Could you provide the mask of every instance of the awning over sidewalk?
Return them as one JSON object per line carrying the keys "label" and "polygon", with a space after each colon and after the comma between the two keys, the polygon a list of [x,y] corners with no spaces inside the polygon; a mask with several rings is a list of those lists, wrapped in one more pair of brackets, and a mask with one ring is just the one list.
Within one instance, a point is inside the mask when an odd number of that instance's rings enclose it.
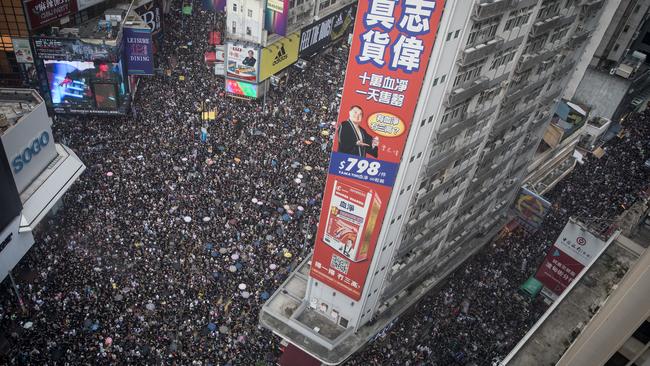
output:
{"label": "awning over sidewalk", "polygon": [[278,362],[280,366],[321,366],[321,362],[301,350],[292,344],[290,342],[285,349]]}

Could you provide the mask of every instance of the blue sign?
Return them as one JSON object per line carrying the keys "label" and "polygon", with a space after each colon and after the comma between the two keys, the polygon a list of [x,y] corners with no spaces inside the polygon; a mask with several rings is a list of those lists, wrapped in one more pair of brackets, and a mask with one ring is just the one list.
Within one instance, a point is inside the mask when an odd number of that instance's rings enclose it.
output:
{"label": "blue sign", "polygon": [[151,29],[147,28],[123,28],[123,32],[124,48],[127,71],[129,75],[154,75],[154,70],[153,45],[152,40]]}
{"label": "blue sign", "polygon": [[362,158],[358,156],[336,152],[332,152],[331,161],[329,168],[329,173],[340,176],[352,178],[363,181],[393,187],[396,176],[400,164],[368,158]]}

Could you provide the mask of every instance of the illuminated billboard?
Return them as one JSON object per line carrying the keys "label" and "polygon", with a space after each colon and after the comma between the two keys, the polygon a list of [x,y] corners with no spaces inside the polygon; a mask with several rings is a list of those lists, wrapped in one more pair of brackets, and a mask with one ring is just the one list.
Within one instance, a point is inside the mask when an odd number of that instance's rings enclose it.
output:
{"label": "illuminated billboard", "polygon": [[259,55],[258,49],[235,43],[227,43],[227,63],[226,76],[229,78],[234,78],[250,82],[256,82],[258,73],[259,61],[258,63]]}
{"label": "illuminated billboard", "polygon": [[310,275],[354,300],[360,300],[399,167],[430,56],[434,45],[439,22],[444,6],[444,0],[420,2],[390,2],[378,7],[375,1],[359,2],[338,120],[323,198]]}
{"label": "illuminated billboard", "polygon": [[298,59],[299,48],[300,32],[296,32],[279,40],[261,50],[261,62],[259,79],[260,81],[265,80],[296,62]]}
{"label": "illuminated billboard", "polygon": [[258,94],[258,85],[231,79],[226,79],[226,92],[234,95],[252,98],[257,98]]}
{"label": "illuminated billboard", "polygon": [[272,34],[278,34],[284,36],[287,34],[287,28],[289,12],[290,2],[289,0],[268,0],[265,12],[265,29]]}
{"label": "illuminated billboard", "polygon": [[518,196],[513,205],[514,212],[518,220],[528,231],[533,232],[537,230],[541,225],[552,204],[541,196],[527,189],[522,187]]}

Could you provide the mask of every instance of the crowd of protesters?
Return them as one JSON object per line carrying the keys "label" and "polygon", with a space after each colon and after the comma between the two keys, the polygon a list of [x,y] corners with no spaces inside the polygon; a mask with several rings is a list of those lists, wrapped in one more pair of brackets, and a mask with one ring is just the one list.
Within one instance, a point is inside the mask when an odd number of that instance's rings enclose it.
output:
{"label": "crowd of protesters", "polygon": [[[343,82],[347,53],[346,45],[334,46],[328,55],[315,58],[307,70],[291,68],[286,86],[272,89],[264,102],[236,99],[224,95],[223,78],[204,65],[203,54],[208,47],[207,33],[215,28],[215,16],[196,5],[192,16],[182,16],[176,1],[166,20],[165,40],[159,56],[161,74],[141,80],[130,116],[117,118],[57,118],[54,128],[57,139],[74,149],[88,168],[65,196],[62,209],[35,233],[36,243],[15,271],[24,310],[6,280],[0,298],[0,345],[5,344],[0,363],[41,365],[46,364],[95,364],[264,365],[277,361],[279,339],[257,324],[261,305],[312,248],[338,104],[336,94]],[[454,273],[440,291],[423,298],[416,310],[402,317],[384,338],[378,339],[348,361],[351,365],[447,365],[457,363],[487,365],[506,354],[544,310],[544,305],[515,297],[516,288],[534,271],[549,244],[556,238],[570,215],[612,217],[631,204],[649,177],[643,166],[649,146],[648,114],[635,116],[626,123],[627,136],[608,145],[603,159],[588,158],[549,195],[556,206],[534,236],[518,230],[488,246]],[[214,121],[203,121],[201,111],[216,111]]]}

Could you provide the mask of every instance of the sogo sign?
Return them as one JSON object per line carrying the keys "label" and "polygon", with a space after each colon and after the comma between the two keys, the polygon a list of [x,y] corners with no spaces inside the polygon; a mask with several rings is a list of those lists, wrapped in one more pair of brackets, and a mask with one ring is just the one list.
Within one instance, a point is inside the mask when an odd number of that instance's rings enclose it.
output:
{"label": "sogo sign", "polygon": [[25,166],[31,162],[32,158],[40,153],[43,148],[49,144],[50,140],[50,135],[47,131],[43,131],[40,135],[33,140],[23,151],[12,160],[12,166],[14,174],[18,174]]}

